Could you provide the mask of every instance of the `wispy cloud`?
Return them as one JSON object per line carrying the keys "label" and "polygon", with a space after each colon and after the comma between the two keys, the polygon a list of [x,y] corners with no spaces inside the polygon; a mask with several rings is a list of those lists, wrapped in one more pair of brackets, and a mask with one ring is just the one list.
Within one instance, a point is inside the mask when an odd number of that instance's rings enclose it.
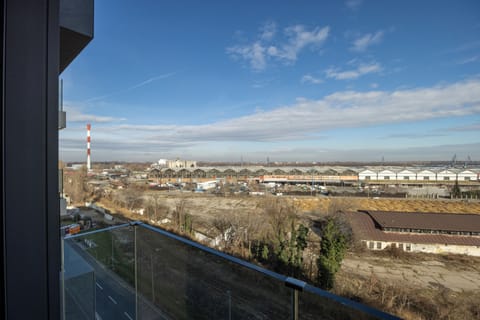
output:
{"label": "wispy cloud", "polygon": [[268,41],[272,40],[276,33],[277,29],[276,23],[273,21],[268,21],[262,25],[260,29],[260,33],[259,38],[262,40]]}
{"label": "wispy cloud", "polygon": [[318,47],[322,45],[328,37],[330,29],[328,26],[322,28],[320,27],[316,27],[311,30],[307,30],[305,26],[301,25],[295,25],[285,29],[285,33],[287,36],[288,42],[278,47],[274,46],[269,46],[268,53],[273,56],[292,62],[297,60],[298,53],[303,49],[308,46]]}
{"label": "wispy cloud", "polygon": [[[247,144],[252,158],[258,151],[259,158],[264,158],[265,154],[284,160],[321,159],[332,156],[332,160],[371,159],[372,151],[393,159],[438,159],[445,155],[466,153],[475,156],[480,148],[476,145],[448,146],[449,150],[438,148],[405,148],[361,150],[322,149],[317,146],[329,130],[345,128],[357,128],[444,118],[462,117],[480,114],[480,78],[453,83],[421,88],[413,88],[390,91],[339,91],[317,100],[299,99],[291,105],[281,106],[269,111],[258,111],[246,116],[199,125],[146,125],[111,123],[101,122],[94,126],[92,133],[95,159],[140,160],[168,157],[186,156],[206,159],[225,158],[225,150],[218,146],[239,146]],[[60,132],[62,157],[84,159],[84,135],[72,127]],[[298,150],[290,154],[283,152],[274,153],[274,149],[279,147],[298,148],[298,141],[311,141],[309,152]],[[480,123],[475,122],[470,125],[448,129],[437,134],[445,134],[449,131],[479,131]],[[404,134],[391,135],[388,139],[403,138],[427,138],[434,135],[408,132]],[[83,115],[76,120],[98,120],[102,121],[119,120],[114,118]],[[253,149],[257,145],[257,151]]]}
{"label": "wispy cloud", "polygon": [[266,68],[266,55],[265,57],[266,48],[258,41],[256,42],[251,44],[240,46],[236,46],[227,48],[227,53],[236,60],[241,59],[245,60],[249,63],[251,68],[256,71],[260,71]]}
{"label": "wispy cloud", "polygon": [[316,27],[309,29],[302,25],[296,25],[290,26],[284,29],[283,36],[280,41],[272,42],[276,32],[276,25],[273,21],[263,25],[256,40],[250,43],[232,46],[226,49],[227,54],[237,60],[242,60],[247,62],[254,71],[261,71],[265,69],[269,60],[274,60],[289,64],[295,63],[300,52],[307,47],[318,48],[325,42],[328,37],[330,29],[328,26],[324,27]]}
{"label": "wispy cloud", "polygon": [[153,141],[161,141],[167,143],[196,143],[212,141],[256,141],[254,142],[305,140],[311,139],[313,135],[332,129],[354,127],[365,127],[384,124],[426,120],[438,118],[467,116],[480,113],[480,80],[472,80],[426,88],[410,89],[391,91],[372,91],[368,92],[344,91],[333,93],[319,100],[299,99],[295,104],[274,109],[270,111],[261,111],[242,117],[200,125],[135,125],[131,124],[113,125],[103,128],[95,128],[115,139],[121,139],[124,135],[132,139],[136,136]]}
{"label": "wispy cloud", "polygon": [[302,83],[319,84],[323,83],[324,82],[323,79],[318,78],[313,76],[309,74],[307,74],[303,76],[301,80]]}
{"label": "wispy cloud", "polygon": [[471,124],[468,125],[460,126],[449,128],[446,130],[451,131],[463,132],[474,131],[480,131],[480,122]]}
{"label": "wispy cloud", "polygon": [[480,55],[477,55],[473,56],[463,59],[456,61],[458,62],[456,63],[461,65],[475,62],[480,61]]}
{"label": "wispy cloud", "polygon": [[436,137],[445,136],[445,134],[437,133],[416,133],[413,132],[409,133],[405,133],[391,134],[384,137],[382,138],[387,139],[413,139]]}
{"label": "wispy cloud", "polygon": [[355,10],[359,8],[362,5],[363,1],[364,0],[347,0],[345,3],[346,7],[351,10]]}
{"label": "wispy cloud", "polygon": [[475,49],[480,47],[480,40],[475,40],[477,41],[473,41],[466,43],[465,43],[454,48],[446,50],[445,53],[456,53],[468,51]]}
{"label": "wispy cloud", "polygon": [[378,44],[383,40],[384,35],[384,31],[380,30],[374,33],[368,33],[358,37],[354,40],[352,45],[351,50],[355,51],[360,52],[366,51],[370,46]]}
{"label": "wispy cloud", "polygon": [[349,80],[356,79],[364,75],[373,73],[377,73],[383,70],[380,64],[375,62],[376,63],[363,64],[359,64],[355,69],[345,70],[341,70],[337,68],[332,67],[325,70],[326,78],[332,78],[336,80]]}
{"label": "wispy cloud", "polygon": [[169,78],[177,74],[179,72],[171,72],[169,73],[161,74],[150,78],[133,85],[127,88],[110,93],[103,95],[87,99],[85,102],[92,102],[105,99],[110,97],[129,92],[130,91],[137,89],[158,80]]}
{"label": "wispy cloud", "polygon": [[64,108],[67,114],[67,122],[70,123],[81,122],[86,123],[88,122],[105,123],[123,121],[125,121],[125,118],[119,118],[107,116],[102,116],[91,114],[85,113],[79,108],[67,105]]}

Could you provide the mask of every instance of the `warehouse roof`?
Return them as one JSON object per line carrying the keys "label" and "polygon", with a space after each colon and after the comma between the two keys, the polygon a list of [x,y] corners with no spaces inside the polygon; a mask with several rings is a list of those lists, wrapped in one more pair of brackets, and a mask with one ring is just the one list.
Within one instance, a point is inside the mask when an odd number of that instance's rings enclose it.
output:
{"label": "warehouse roof", "polygon": [[355,236],[361,240],[365,240],[391,242],[397,242],[423,244],[435,244],[458,245],[480,246],[480,237],[476,236],[465,236],[436,234],[419,234],[403,232],[385,232],[377,227],[373,218],[368,212],[347,212],[346,215],[351,224]]}
{"label": "warehouse roof", "polygon": [[431,213],[405,212],[367,211],[368,213],[382,229],[389,228],[414,229],[443,231],[472,232],[480,232],[480,215],[472,214]]}

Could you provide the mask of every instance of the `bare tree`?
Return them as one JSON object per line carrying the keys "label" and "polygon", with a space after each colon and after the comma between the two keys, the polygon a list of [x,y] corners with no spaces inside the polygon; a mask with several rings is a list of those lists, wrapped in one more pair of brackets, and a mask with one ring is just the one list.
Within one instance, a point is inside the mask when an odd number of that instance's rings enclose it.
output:
{"label": "bare tree", "polygon": [[150,219],[156,222],[162,218],[166,217],[168,215],[169,209],[162,201],[162,198],[160,194],[155,193],[148,196],[145,202],[146,204],[146,209]]}
{"label": "bare tree", "polygon": [[64,171],[64,180],[63,178],[64,193],[70,197],[72,203],[83,203],[87,198],[89,193],[86,185],[87,179],[87,172],[86,167],[82,167],[79,171]]}

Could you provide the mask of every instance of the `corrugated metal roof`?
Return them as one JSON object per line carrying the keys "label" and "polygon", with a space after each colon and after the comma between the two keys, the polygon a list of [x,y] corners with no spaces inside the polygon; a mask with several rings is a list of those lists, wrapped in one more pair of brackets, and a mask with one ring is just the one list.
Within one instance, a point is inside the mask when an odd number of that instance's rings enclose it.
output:
{"label": "corrugated metal roof", "polygon": [[455,231],[460,232],[480,232],[480,215],[470,214],[429,213],[409,212],[395,212],[373,211],[367,211],[377,223],[383,228],[401,228],[414,229]]}

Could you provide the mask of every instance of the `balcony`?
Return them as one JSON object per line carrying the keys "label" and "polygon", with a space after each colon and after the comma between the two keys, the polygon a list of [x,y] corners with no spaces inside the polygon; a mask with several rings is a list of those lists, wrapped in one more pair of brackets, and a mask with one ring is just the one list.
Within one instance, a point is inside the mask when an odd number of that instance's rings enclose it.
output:
{"label": "balcony", "polygon": [[63,244],[63,259],[62,277],[64,316],[65,320],[90,319],[250,319],[398,319],[390,315],[319,289],[302,281],[284,276],[146,224],[135,222],[81,234],[65,237]]}

